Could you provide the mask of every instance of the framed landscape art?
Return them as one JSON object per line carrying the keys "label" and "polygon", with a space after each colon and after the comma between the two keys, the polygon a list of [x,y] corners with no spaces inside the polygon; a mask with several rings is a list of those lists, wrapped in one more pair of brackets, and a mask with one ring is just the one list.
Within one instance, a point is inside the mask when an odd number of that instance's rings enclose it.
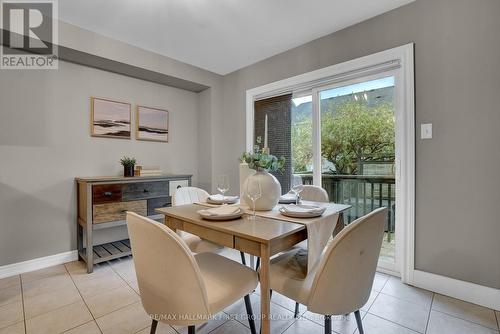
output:
{"label": "framed landscape art", "polygon": [[168,111],[166,110],[141,106],[137,106],[136,129],[136,139],[140,140],[164,142],[168,142],[168,128],[169,124],[168,115]]}
{"label": "framed landscape art", "polygon": [[91,97],[91,136],[127,139],[131,139],[131,105],[128,103],[120,102],[111,100]]}

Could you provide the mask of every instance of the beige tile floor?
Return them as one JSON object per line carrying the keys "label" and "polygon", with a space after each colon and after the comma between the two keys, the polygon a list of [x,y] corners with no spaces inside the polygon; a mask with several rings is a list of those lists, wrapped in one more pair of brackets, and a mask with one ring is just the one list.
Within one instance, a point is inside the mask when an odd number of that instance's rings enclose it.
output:
{"label": "beige tile floor", "polygon": [[[141,306],[132,258],[128,257],[95,267],[94,273],[87,274],[83,263],[73,262],[0,280],[0,334],[66,333],[71,334],[118,333],[122,334],[149,333],[150,319]],[[372,292],[366,305],[361,310],[366,334],[413,334],[417,333],[438,334],[499,334],[500,313],[489,309],[402,284],[398,279],[377,273]],[[274,292],[272,302],[272,312],[275,319],[272,323],[272,333],[296,334],[309,333],[323,333],[323,317],[308,311],[301,305],[299,319],[293,319],[294,301]],[[244,318],[245,310],[243,302],[239,301],[220,313],[211,321],[197,328],[197,333],[225,334],[250,333]],[[354,317],[333,317],[333,332],[340,334],[353,334],[357,332]],[[160,323],[157,334],[187,333],[187,328],[174,328]],[[255,315],[259,312],[259,288],[251,297]],[[224,255],[239,261],[239,253],[227,250]]]}

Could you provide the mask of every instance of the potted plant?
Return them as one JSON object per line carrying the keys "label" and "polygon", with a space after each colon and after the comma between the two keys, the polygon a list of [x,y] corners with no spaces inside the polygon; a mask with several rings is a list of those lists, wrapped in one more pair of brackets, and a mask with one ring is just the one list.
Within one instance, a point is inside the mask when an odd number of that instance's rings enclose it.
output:
{"label": "potted plant", "polygon": [[131,158],[124,156],[126,157],[121,158],[120,162],[124,168],[124,177],[133,177],[134,175],[134,170],[136,162],[136,160],[135,158]]}
{"label": "potted plant", "polygon": [[[274,175],[273,175],[268,172],[284,172],[285,162],[285,157],[276,158],[276,156],[269,154],[267,149],[260,149],[257,145],[252,153],[244,152],[240,160],[243,162],[247,163],[250,169],[254,169],[256,173],[246,179],[243,185],[243,196],[242,200],[252,207],[259,211],[263,211],[272,210],[277,204],[281,195],[281,185]],[[255,196],[248,196],[248,188],[255,188],[256,184],[260,191],[260,195],[258,199],[255,199]]]}

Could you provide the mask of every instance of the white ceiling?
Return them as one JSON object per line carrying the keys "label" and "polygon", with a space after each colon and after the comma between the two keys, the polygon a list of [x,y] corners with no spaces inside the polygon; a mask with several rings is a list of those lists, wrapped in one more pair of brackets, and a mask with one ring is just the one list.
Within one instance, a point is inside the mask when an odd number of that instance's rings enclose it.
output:
{"label": "white ceiling", "polygon": [[414,0],[59,0],[59,16],[61,20],[106,36],[221,74],[226,74],[333,32],[357,23],[413,1]]}

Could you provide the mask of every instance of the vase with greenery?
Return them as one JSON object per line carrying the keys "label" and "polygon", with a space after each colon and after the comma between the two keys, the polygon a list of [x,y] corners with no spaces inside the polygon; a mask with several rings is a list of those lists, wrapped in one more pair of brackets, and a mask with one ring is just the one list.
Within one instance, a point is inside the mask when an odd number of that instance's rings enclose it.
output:
{"label": "vase with greenery", "polygon": [[[278,204],[279,198],[281,195],[281,185],[274,175],[273,175],[268,172],[283,172],[285,165],[285,157],[278,158],[275,156],[268,153],[268,150],[262,150],[258,147],[256,147],[252,153],[244,152],[240,160],[248,165],[249,168],[254,170],[257,172],[246,179],[243,185],[243,196],[242,200],[248,205],[258,211],[266,211],[271,210]],[[253,189],[257,188],[260,189],[260,197],[252,200],[248,194],[248,190],[252,188]]]}
{"label": "vase with greenery", "polygon": [[120,162],[124,168],[124,177],[133,177],[134,175],[134,170],[136,162],[136,160],[135,158],[131,158],[124,156],[126,157],[121,158]]}

